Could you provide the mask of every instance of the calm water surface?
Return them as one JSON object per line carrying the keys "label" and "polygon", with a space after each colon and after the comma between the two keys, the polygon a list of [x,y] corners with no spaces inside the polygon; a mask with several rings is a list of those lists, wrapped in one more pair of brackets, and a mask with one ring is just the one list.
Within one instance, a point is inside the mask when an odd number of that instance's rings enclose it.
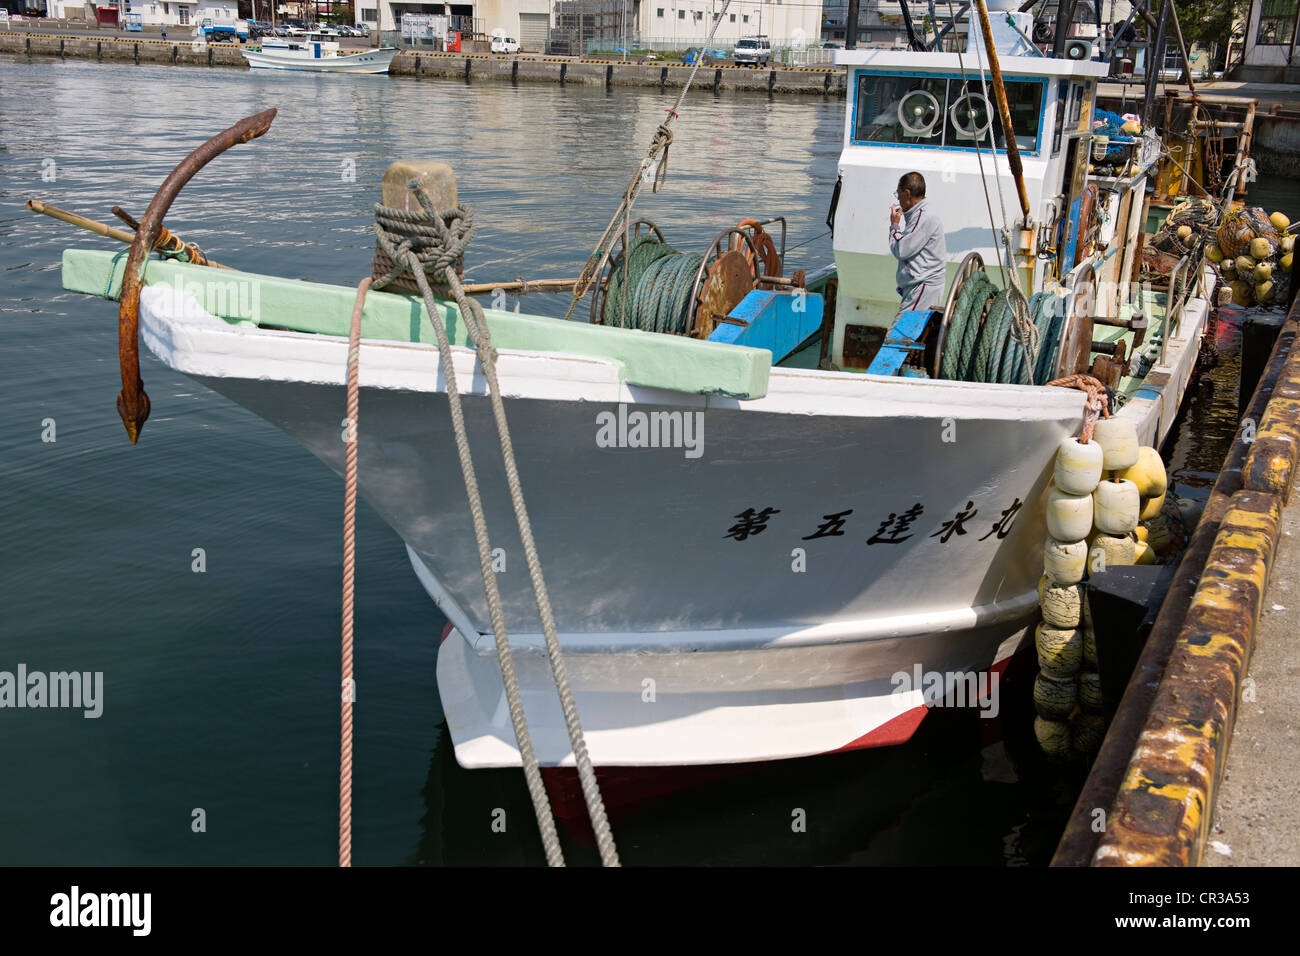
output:
{"label": "calm water surface", "polygon": [[[350,285],[369,270],[371,208],[384,167],[395,158],[447,160],[480,224],[467,269],[473,280],[576,275],[674,95],[637,90],[239,72],[0,57],[0,509],[0,669],[103,671],[103,716],[85,720],[79,711],[0,710],[0,864],[330,864],[335,860],[341,481],[285,435],[235,405],[142,356],[154,410],[140,446],[129,447],[117,416],[116,307],[60,288],[61,249],[111,244],[26,212],[21,203],[34,196],[105,221],[116,203],[141,216],[158,183],[189,149],[236,118],[276,105],[281,111],[270,134],[205,168],[175,203],[167,223],[219,261],[239,268]],[[1029,715],[1008,701],[1002,723],[936,710],[907,747],[788,763],[707,785],[614,821],[620,848],[628,864],[1046,863],[1079,782],[1041,766],[1025,733]],[[465,772],[455,764],[439,704],[434,667],[442,617],[416,581],[398,538],[363,504],[360,517],[353,859],[360,864],[540,863],[543,859],[518,771]],[[698,248],[744,216],[788,215],[793,265],[818,266],[831,254],[823,223],[839,150],[841,102],[694,93],[675,128],[667,188],[637,204],[680,249]],[[1182,423],[1174,462],[1191,489],[1211,483],[1235,423],[1234,328],[1224,323],[1225,364],[1203,380]],[[595,860],[587,841],[574,831],[566,838],[574,861]],[[564,299],[529,297],[529,311],[562,315]],[[491,832],[492,811],[507,809],[507,833]],[[792,832],[794,809],[806,811],[807,832]],[[204,549],[206,572],[192,571],[194,548]],[[57,442],[42,442],[44,420],[54,420]],[[191,829],[195,810],[205,812],[206,833]]]}

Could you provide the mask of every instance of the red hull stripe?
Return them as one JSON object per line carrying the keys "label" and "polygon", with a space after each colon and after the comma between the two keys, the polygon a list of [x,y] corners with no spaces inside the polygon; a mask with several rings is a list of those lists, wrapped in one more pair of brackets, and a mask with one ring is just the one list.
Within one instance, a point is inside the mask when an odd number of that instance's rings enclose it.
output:
{"label": "red hull stripe", "polygon": [[887,721],[866,734],[829,753],[837,753],[861,749],[902,744],[911,738],[928,712],[927,706],[919,705]]}

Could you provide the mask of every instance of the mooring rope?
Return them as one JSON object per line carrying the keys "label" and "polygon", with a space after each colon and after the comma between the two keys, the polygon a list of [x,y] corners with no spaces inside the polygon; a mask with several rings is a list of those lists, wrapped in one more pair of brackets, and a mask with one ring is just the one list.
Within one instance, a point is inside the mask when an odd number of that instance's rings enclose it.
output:
{"label": "mooring rope", "polygon": [[473,212],[463,204],[453,211],[439,212],[414,179],[409,186],[424,211],[416,212],[375,204],[376,243],[394,264],[387,274],[375,278],[374,287],[380,289],[399,275],[410,272],[419,287],[437,338],[459,460],[467,491],[489,611],[511,719],[548,861],[553,866],[565,865],[550,805],[531,742],[495,575],[482,503],[470,451],[448,335],[429,282],[429,275],[450,287],[486,378],[512,502],[545,637],[547,650],[587,809],[604,866],[619,866],[618,856],[568,680],[553,614],[523,497],[496,368],[496,354],[480,305],[466,296],[453,266],[473,238]]}
{"label": "mooring rope", "polygon": [[358,285],[350,327],[346,383],[347,406],[345,422],[345,495],[343,535],[342,629],[341,676],[341,755],[340,768],[339,867],[351,867],[351,815],[352,739],[353,733],[352,706],[355,701],[355,686],[353,672],[354,595],[355,587],[355,522],[357,491],[357,428],[359,409],[358,363],[361,320],[364,303],[371,279],[366,277]]}
{"label": "mooring rope", "polygon": [[1080,442],[1086,444],[1092,440],[1096,423],[1100,417],[1110,418],[1109,399],[1105,386],[1097,379],[1085,374],[1074,374],[1045,383],[1046,385],[1080,389],[1086,393],[1084,409],[1084,423],[1080,435]]}

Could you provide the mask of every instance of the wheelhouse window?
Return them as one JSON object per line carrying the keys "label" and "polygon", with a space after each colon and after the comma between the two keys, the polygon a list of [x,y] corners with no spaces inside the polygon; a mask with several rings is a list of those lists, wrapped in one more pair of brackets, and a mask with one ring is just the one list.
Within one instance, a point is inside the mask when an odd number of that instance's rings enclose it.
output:
{"label": "wheelhouse window", "polygon": [[1259,26],[1256,41],[1258,45],[1291,45],[1299,0],[1262,0],[1259,18]]}
{"label": "wheelhouse window", "polygon": [[[991,92],[986,98],[982,85],[947,76],[858,72],[853,135],[854,144],[905,145],[955,149],[987,148],[991,123],[997,148],[1006,149],[1005,135]],[[1023,153],[1038,153],[1044,84],[1041,80],[1020,81],[1010,80],[1005,83],[1017,146]]]}

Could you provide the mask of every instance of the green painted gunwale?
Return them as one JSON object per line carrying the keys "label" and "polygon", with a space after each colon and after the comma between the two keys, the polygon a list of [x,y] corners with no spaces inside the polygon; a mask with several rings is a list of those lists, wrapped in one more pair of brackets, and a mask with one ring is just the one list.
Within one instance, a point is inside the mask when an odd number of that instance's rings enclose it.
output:
{"label": "green painted gunwale", "polygon": [[[617,365],[621,382],[688,393],[755,399],[766,395],[772,359],[770,351],[634,330],[621,329],[485,308],[486,319],[496,348],[561,353],[600,359]],[[145,281],[150,284],[197,284],[209,290],[212,283],[255,283],[245,294],[245,301],[258,301],[260,324],[296,331],[347,338],[356,288],[286,279],[231,270],[216,270],[168,259],[150,259],[146,265]],[[362,337],[396,342],[436,344],[435,332],[418,297],[384,292],[369,293],[362,318]],[[65,289],[112,299],[119,297],[126,256],[102,250],[67,249],[62,257],[62,281]],[[453,302],[437,303],[453,345],[472,346]],[[227,304],[218,317],[234,326],[256,324],[238,316],[239,296],[223,295],[216,300]]]}

